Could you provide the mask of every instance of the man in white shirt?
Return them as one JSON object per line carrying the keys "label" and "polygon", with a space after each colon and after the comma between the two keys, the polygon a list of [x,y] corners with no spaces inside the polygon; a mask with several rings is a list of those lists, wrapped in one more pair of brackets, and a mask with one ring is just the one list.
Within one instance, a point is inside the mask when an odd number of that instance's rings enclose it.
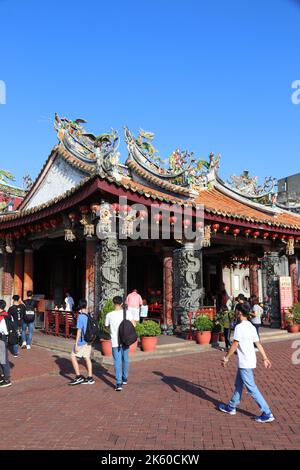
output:
{"label": "man in white shirt", "polygon": [[[115,310],[107,314],[105,320],[105,326],[110,328],[111,341],[112,345],[112,352],[114,361],[114,365],[116,378],[116,384],[115,391],[122,391],[122,385],[126,385],[128,380],[129,358],[129,347],[126,348],[119,344],[119,327],[122,322],[124,318],[123,303],[121,296],[117,296],[113,298]],[[135,322],[132,313],[127,309],[126,315],[126,319],[131,321],[135,327]]]}
{"label": "man in white shirt", "polygon": [[70,294],[71,293],[66,293],[65,304],[66,305],[65,310],[71,312],[73,311],[74,303],[74,301]]}
{"label": "man in white shirt", "polygon": [[231,356],[237,351],[238,359],[238,369],[235,384],[235,391],[228,405],[222,404],[219,405],[219,410],[232,415],[236,415],[236,408],[239,404],[241,400],[243,388],[244,384],[249,393],[258,405],[262,413],[261,415],[254,418],[256,422],[271,422],[275,419],[267,403],[255,384],[253,371],[256,367],[256,355],[254,345],[256,346],[263,356],[264,364],[267,369],[271,367],[271,363],[268,358],[259,340],[256,329],[249,320],[250,316],[250,310],[248,306],[244,304],[239,304],[236,308],[236,312],[239,316],[240,322],[236,327],[234,331],[234,341],[229,351],[223,359],[222,366],[226,367]]}
{"label": "man in white shirt", "polygon": [[2,299],[0,301],[0,387],[6,387],[11,386],[10,375],[10,366],[8,358],[8,332],[7,323],[8,315],[5,310],[6,306],[6,302]]}

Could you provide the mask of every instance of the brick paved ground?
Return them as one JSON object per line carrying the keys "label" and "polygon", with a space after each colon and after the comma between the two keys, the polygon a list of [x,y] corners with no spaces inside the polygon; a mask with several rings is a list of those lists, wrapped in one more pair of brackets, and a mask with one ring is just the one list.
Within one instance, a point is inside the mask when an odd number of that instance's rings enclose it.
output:
{"label": "brick paved ground", "polygon": [[277,421],[267,424],[254,423],[250,418],[258,412],[255,403],[245,394],[237,416],[228,416],[216,411],[217,402],[230,398],[236,368],[234,359],[228,369],[224,370],[219,365],[222,353],[214,351],[165,359],[144,361],[132,364],[129,383],[122,393],[113,391],[114,377],[112,368],[107,371],[100,368],[96,369],[96,383],[91,386],[68,387],[68,382],[72,375],[69,359],[36,347],[29,351],[23,351],[18,359],[10,358],[14,366],[12,371],[13,387],[0,390],[1,408],[0,449],[196,449],[300,449],[300,366],[291,365],[291,356],[294,351],[291,347],[292,342],[286,341],[265,345],[273,363],[273,368],[269,371],[262,369],[262,362],[256,373],[257,382],[270,404]]}

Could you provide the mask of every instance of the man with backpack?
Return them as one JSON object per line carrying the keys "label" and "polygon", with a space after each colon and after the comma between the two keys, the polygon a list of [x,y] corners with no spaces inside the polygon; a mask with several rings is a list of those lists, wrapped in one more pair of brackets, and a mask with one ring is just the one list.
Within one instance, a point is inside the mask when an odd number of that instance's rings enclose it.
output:
{"label": "man with backpack", "polygon": [[[18,340],[21,338],[22,332],[22,326],[24,317],[26,313],[26,308],[25,306],[20,299],[20,295],[14,295],[12,299],[13,299],[13,304],[8,310],[8,314],[15,324],[18,336]],[[12,353],[15,358],[18,357],[18,346],[19,346],[18,342],[16,344],[12,346]]]}
{"label": "man with backpack", "polygon": [[[69,382],[69,385],[88,384],[94,384],[95,382],[92,376],[92,364],[91,360],[92,344],[99,332],[97,321],[87,312],[87,301],[83,299],[80,300],[78,305],[79,311],[77,321],[77,333],[74,347],[71,354],[71,360],[76,376],[73,380]],[[80,374],[78,359],[80,359],[84,357],[89,375],[86,378]]]}
{"label": "man with backpack", "polygon": [[[35,313],[37,307],[37,303],[33,298],[33,291],[27,291],[27,298],[28,299],[24,300],[25,309],[22,326],[22,344],[21,349],[31,349],[31,345],[34,327]],[[26,341],[26,332],[28,328],[28,337]]]}
{"label": "man with backpack", "polygon": [[108,313],[105,319],[105,326],[110,328],[111,341],[112,345],[112,350],[116,379],[116,384],[115,391],[122,391],[122,386],[127,384],[128,379],[129,359],[129,347],[137,338],[134,328],[136,323],[131,312],[126,310],[121,296],[115,296],[113,299],[115,310]]}
{"label": "man with backpack", "polygon": [[10,366],[8,358],[8,347],[9,329],[10,331],[9,324],[9,318],[8,314],[5,310],[6,306],[6,302],[1,299],[0,302],[0,387],[7,387],[12,385],[10,379]]}

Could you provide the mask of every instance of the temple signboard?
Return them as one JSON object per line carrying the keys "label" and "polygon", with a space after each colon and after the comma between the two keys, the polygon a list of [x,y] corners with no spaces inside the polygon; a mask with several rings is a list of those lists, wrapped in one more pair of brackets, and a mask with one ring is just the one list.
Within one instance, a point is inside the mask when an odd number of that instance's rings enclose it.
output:
{"label": "temple signboard", "polygon": [[280,294],[281,317],[281,327],[285,329],[285,314],[287,313],[288,309],[292,307],[293,305],[292,280],[291,282],[291,276],[280,276],[279,282]]}

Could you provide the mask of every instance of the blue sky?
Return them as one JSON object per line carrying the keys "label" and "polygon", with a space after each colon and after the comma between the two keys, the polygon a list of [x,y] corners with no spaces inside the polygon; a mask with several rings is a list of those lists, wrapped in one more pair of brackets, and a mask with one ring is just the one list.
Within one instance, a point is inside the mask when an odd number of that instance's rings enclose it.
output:
{"label": "blue sky", "polygon": [[[155,132],[155,145],[165,159],[176,147],[192,149],[198,157],[206,157],[210,151],[222,154],[221,175],[227,178],[231,173],[239,174],[245,169],[261,177],[272,175],[278,177],[299,172],[300,142],[300,106],[291,104],[292,82],[300,78],[299,54],[300,34],[300,1],[294,0],[114,0],[107,1],[94,0],[44,0],[0,0],[0,80],[6,81],[7,103],[0,106],[0,167],[12,171],[20,184],[25,171],[35,178],[57,140],[53,127],[54,112],[72,118],[80,117],[87,120],[86,129],[97,134],[114,127],[122,133],[122,128],[126,123],[135,133],[140,127]],[[121,144],[122,158],[126,158],[126,147]]]}

